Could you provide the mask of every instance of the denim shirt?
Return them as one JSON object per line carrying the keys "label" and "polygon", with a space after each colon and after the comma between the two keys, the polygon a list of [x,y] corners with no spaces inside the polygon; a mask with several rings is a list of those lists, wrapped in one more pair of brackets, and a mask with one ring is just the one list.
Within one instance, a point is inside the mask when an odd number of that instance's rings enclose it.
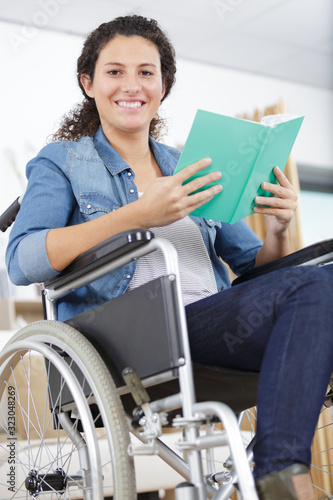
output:
{"label": "denim shirt", "polygon": [[[45,281],[59,274],[50,265],[46,250],[46,236],[49,229],[82,223],[104,215],[138,199],[138,191],[134,181],[135,175],[131,168],[111,146],[100,127],[94,137],[85,137],[76,142],[68,141],[61,141],[48,144],[27,165],[28,184],[17,219],[11,231],[6,256],[6,262],[9,275],[14,284],[23,285]],[[233,225],[191,216],[200,229],[205,245],[210,256],[217,285],[219,291],[229,287],[230,283],[227,269],[219,257],[229,264],[236,275],[254,267],[256,255],[262,243],[242,220]],[[133,262],[58,300],[58,316],[60,320],[64,320],[126,292],[135,271],[137,263]],[[172,175],[180,155],[180,151],[157,142],[150,138],[150,147],[164,176]]]}

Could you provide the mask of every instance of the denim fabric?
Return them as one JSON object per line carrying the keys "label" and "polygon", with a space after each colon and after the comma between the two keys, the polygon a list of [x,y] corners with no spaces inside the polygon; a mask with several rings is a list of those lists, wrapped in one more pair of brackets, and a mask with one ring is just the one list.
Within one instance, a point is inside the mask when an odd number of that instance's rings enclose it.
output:
{"label": "denim fabric", "polygon": [[311,461],[310,449],[315,427],[333,368],[333,265],[328,265],[323,268],[305,266],[277,271],[231,288],[223,293],[223,301],[220,293],[186,306],[190,343],[193,360],[203,364],[260,372],[258,395],[258,418],[256,444],[254,451],[256,477],[280,470],[294,463],[304,463],[309,466]]}
{"label": "denim fabric", "polygon": [[[111,146],[100,127],[94,137],[86,137],[77,142],[64,141],[48,144],[27,166],[28,187],[23,199],[22,206],[10,235],[6,258],[9,276],[16,285],[27,285],[34,282],[42,282],[55,276],[57,272],[51,267],[46,253],[45,242],[47,232],[52,228],[82,223],[96,218],[138,199],[138,192],[134,181],[135,175],[130,167]],[[237,275],[253,267],[256,254],[262,243],[242,220],[234,225],[223,224],[223,229],[220,222],[193,217],[193,221],[198,225],[212,262],[215,277],[219,291],[231,286],[226,268],[219,258],[221,255]],[[59,319],[64,320],[125,292],[134,274],[137,263],[135,262],[91,284],[59,301]],[[164,176],[172,175],[180,154],[178,150],[156,142],[150,138],[150,146]]]}

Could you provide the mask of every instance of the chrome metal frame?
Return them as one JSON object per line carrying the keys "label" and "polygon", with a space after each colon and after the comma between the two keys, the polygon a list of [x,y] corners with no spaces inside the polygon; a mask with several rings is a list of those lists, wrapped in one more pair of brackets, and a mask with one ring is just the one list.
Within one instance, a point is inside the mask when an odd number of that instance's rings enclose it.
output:
{"label": "chrome metal frame", "polygon": [[[215,500],[222,500],[227,499],[229,494],[225,493],[223,489],[217,490],[207,484],[204,478],[201,456],[201,449],[215,447],[221,445],[221,440],[215,436],[199,437],[198,421],[216,416],[223,422],[227,438],[223,436],[223,444],[229,444],[238,480],[239,488],[244,498],[248,500],[257,500],[258,498],[248,460],[242,441],[236,416],[228,406],[222,403],[212,402],[196,403],[192,366],[186,319],[181,292],[177,253],[170,241],[160,238],[154,238],[145,245],[129,252],[124,256],[118,258],[83,276],[55,289],[44,289],[47,320],[57,320],[57,313],[56,300],[70,292],[77,289],[109,273],[154,251],[161,251],[165,260],[167,274],[176,281],[176,295],[178,312],[181,326],[181,337],[184,353],[184,359],[179,360],[179,373],[180,395],[176,395],[171,404],[181,404],[183,416],[185,441],[184,445],[187,451],[188,464],[179,456],[157,438],[154,441],[154,450],[161,458],[195,486],[198,500],[207,500],[207,494]],[[146,386],[155,384],[164,379],[159,376],[141,381]],[[158,403],[167,410],[171,400]],[[172,376],[168,371],[166,378]],[[144,442],[144,438],[137,436]],[[124,392],[124,387],[119,390]],[[191,425],[185,424],[192,421]]]}

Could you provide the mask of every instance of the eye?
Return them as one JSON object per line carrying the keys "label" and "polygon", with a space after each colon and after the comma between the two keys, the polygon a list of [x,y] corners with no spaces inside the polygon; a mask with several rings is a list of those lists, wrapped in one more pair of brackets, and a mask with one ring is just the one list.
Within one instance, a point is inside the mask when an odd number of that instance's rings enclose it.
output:
{"label": "eye", "polygon": [[108,73],[110,76],[118,76],[120,75],[120,71],[115,69],[111,70],[109,70]]}
{"label": "eye", "polygon": [[141,73],[143,76],[152,76],[153,74],[151,71],[147,70],[142,70]]}

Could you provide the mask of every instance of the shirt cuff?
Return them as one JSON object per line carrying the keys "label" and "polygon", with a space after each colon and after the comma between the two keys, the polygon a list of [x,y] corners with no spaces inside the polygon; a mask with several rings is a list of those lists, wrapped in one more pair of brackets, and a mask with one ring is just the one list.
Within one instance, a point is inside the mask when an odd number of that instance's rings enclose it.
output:
{"label": "shirt cuff", "polygon": [[46,236],[49,230],[47,229],[30,234],[23,239],[19,244],[18,255],[19,265],[22,271],[28,280],[33,283],[40,283],[52,278],[59,273],[53,269],[49,262],[46,250]]}

